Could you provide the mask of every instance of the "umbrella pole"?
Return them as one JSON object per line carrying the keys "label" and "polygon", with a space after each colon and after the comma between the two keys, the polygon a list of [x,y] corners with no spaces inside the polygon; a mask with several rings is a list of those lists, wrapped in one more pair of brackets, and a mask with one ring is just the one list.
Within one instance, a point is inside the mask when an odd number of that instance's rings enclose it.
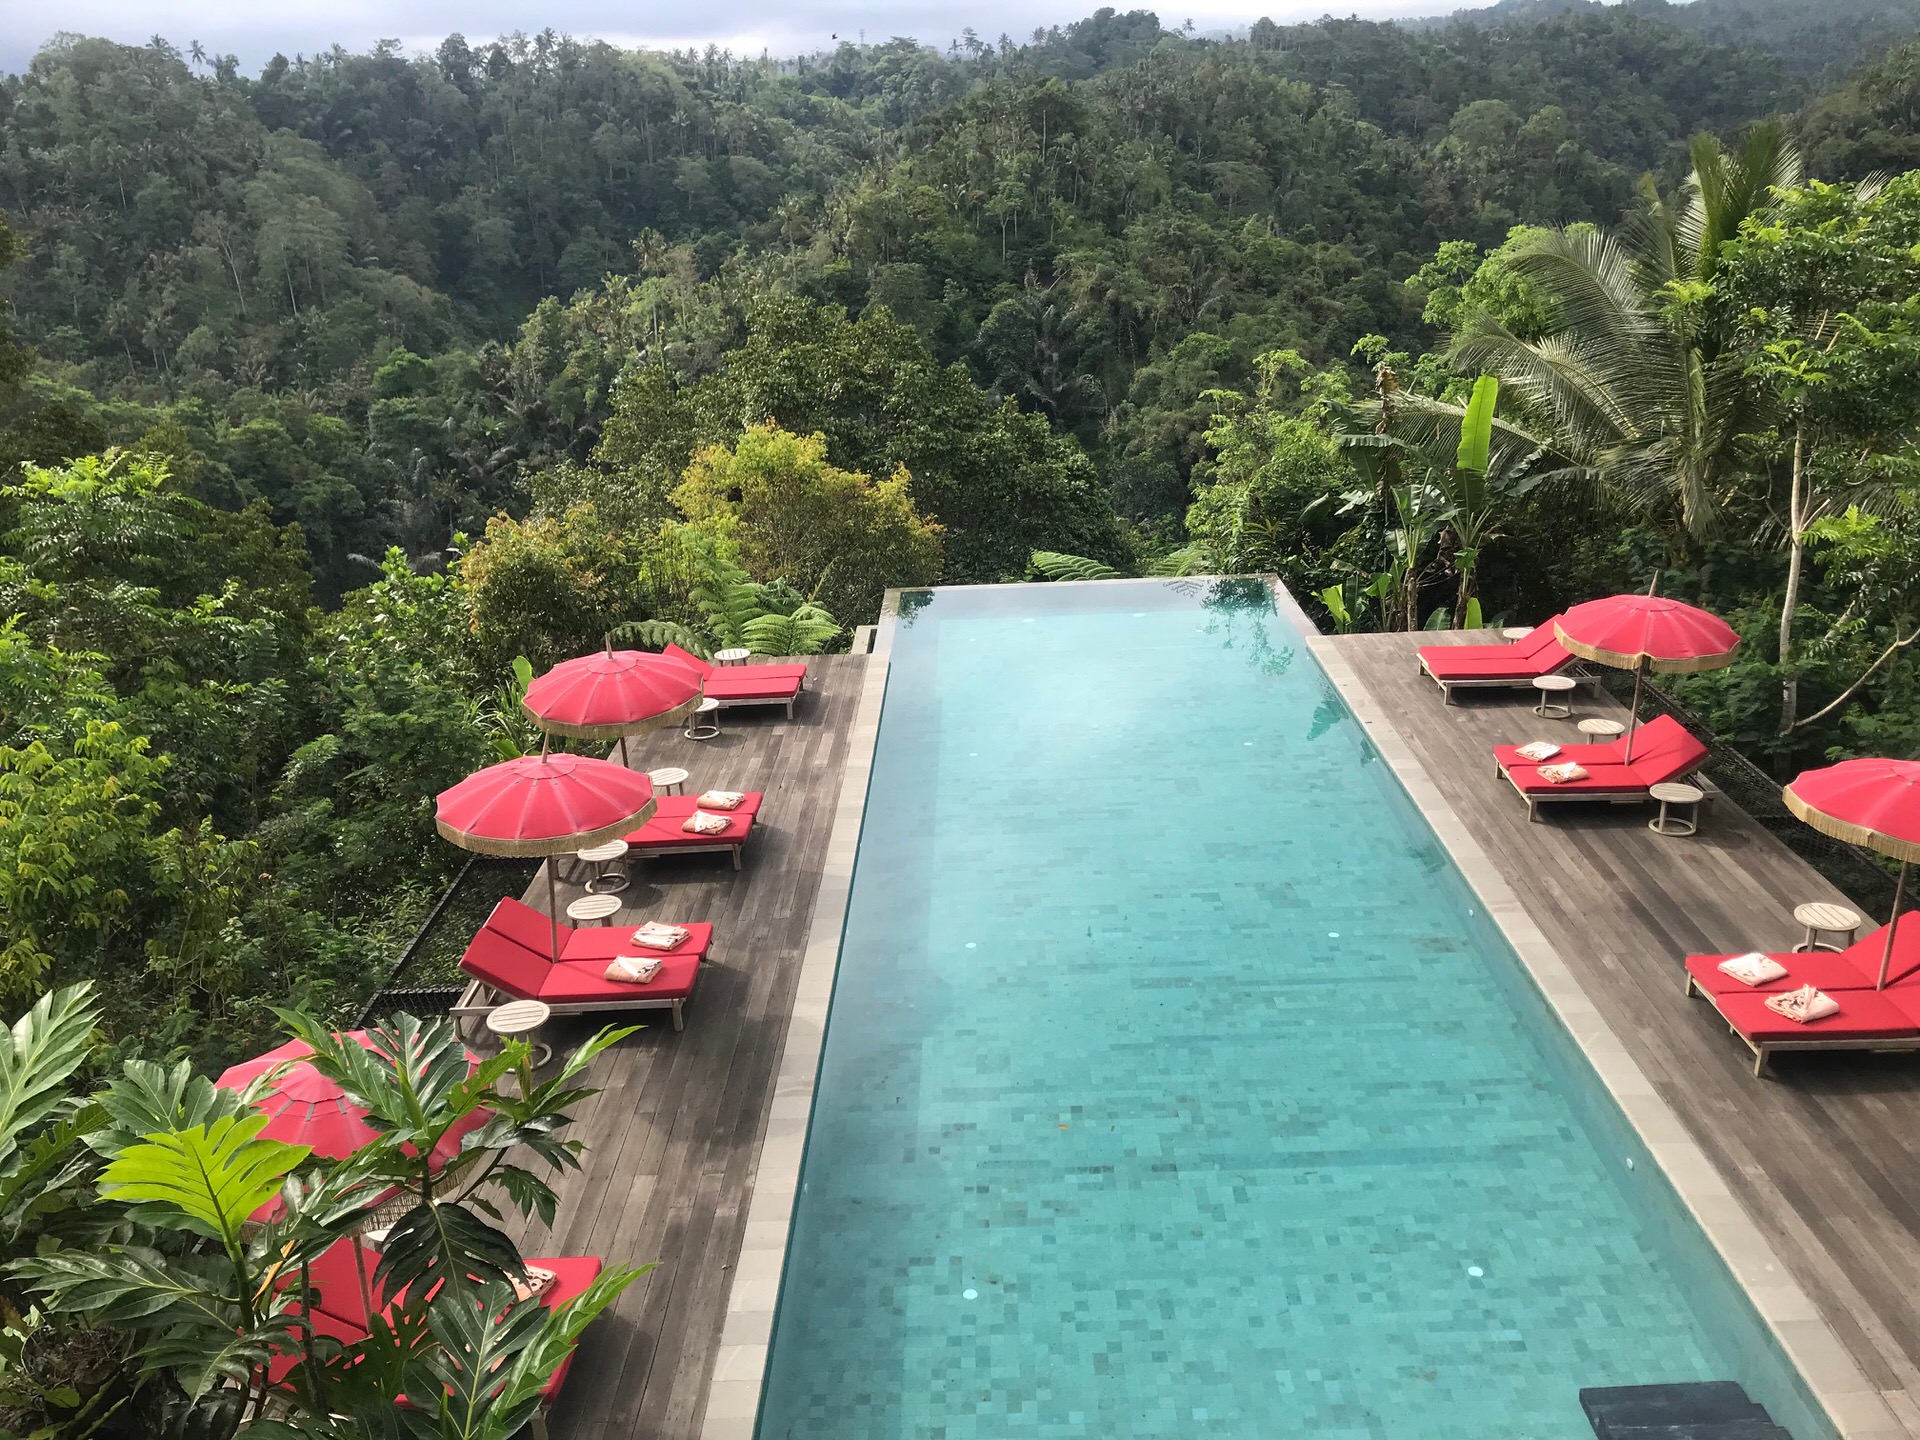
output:
{"label": "umbrella pole", "polygon": [[377,1313],[372,1301],[371,1289],[366,1269],[364,1249],[360,1241],[360,1232],[356,1231],[350,1241],[353,1247],[361,1294],[366,1315],[371,1316]]}
{"label": "umbrella pole", "polygon": [[1885,989],[1890,966],[1890,961],[1903,899],[1909,861],[1903,860],[1898,875],[1892,913],[1877,979],[1876,990]]}
{"label": "umbrella pole", "polygon": [[619,738],[619,742],[622,765],[631,768],[628,752],[627,736],[623,733]]}
{"label": "umbrella pole", "polygon": [[1645,661],[1635,666],[1635,686],[1626,741],[1623,763],[1631,763],[1634,734],[1637,727],[1639,708],[1645,671]]}
{"label": "umbrella pole", "polygon": [[548,856],[546,863],[549,898],[549,913],[554,962],[559,963],[561,956],[555,874],[557,867],[557,856]]}

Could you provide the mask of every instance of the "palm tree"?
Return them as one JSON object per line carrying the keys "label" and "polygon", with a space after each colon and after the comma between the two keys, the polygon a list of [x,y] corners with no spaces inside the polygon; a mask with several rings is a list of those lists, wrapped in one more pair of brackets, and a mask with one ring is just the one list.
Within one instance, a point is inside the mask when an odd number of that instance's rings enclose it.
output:
{"label": "palm tree", "polygon": [[1525,424],[1560,458],[1540,479],[1581,479],[1601,484],[1638,509],[1665,510],[1691,536],[1709,535],[1717,523],[1724,481],[1739,436],[1750,431],[1759,399],[1739,357],[1725,352],[1704,308],[1723,244],[1766,204],[1773,188],[1799,184],[1801,161],[1781,125],[1758,125],[1736,152],[1727,153],[1711,135],[1692,143],[1693,170],[1676,198],[1667,201],[1649,187],[1640,209],[1616,237],[1585,229],[1551,233],[1512,261],[1512,272],[1547,298],[1559,325],[1538,341],[1523,341],[1486,312],[1472,314],[1454,338],[1451,357],[1459,367],[1498,376]]}

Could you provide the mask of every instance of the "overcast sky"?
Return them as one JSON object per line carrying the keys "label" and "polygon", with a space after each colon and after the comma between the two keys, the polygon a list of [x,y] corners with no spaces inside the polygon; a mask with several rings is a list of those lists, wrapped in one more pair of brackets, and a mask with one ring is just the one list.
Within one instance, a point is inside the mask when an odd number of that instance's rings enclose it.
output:
{"label": "overcast sky", "polygon": [[[183,48],[196,39],[210,52],[237,54],[246,70],[255,70],[275,52],[309,53],[337,44],[360,50],[383,38],[399,38],[409,49],[430,49],[452,31],[476,41],[518,29],[531,33],[547,28],[628,46],[675,48],[715,43],[739,53],[787,55],[831,47],[835,37],[876,42],[903,33],[943,49],[968,24],[989,41],[1004,32],[1024,39],[1036,26],[1068,23],[1097,9],[1099,0],[977,0],[964,6],[927,0],[733,0],[703,4],[652,0],[303,0],[251,5],[228,0],[0,0],[0,68],[16,71],[55,30],[77,31],[137,44],[158,33]],[[1202,31],[1243,27],[1263,14],[1280,21],[1314,18],[1329,10],[1375,16],[1451,11],[1469,0],[1194,0],[1179,5],[1149,5],[1169,27],[1191,19]]]}

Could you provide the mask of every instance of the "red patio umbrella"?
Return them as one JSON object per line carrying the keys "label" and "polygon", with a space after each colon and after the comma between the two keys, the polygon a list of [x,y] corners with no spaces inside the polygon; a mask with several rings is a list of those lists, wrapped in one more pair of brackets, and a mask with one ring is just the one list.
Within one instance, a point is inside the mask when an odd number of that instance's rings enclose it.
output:
{"label": "red patio umbrella", "polygon": [[1705,610],[1650,593],[1646,595],[1617,595],[1569,607],[1555,624],[1557,636],[1564,648],[1577,656],[1615,668],[1633,670],[1635,687],[1624,758],[1630,760],[1644,678],[1648,670],[1664,673],[1693,673],[1721,668],[1731,663],[1741,639],[1731,626]]}
{"label": "red patio umbrella", "polygon": [[664,655],[634,650],[613,650],[610,644],[601,652],[564,661],[530,683],[521,704],[524,711],[543,731],[590,740],[619,739],[622,763],[627,763],[627,737],[675,724],[694,711],[703,697],[703,679],[696,671]]}
{"label": "red patio umbrella", "polygon": [[[555,856],[620,837],[651,819],[656,807],[650,779],[619,764],[594,757],[543,754],[523,756],[481,770],[439,794],[436,800],[436,828],[444,838],[475,852],[508,856]],[[554,960],[560,960],[554,867],[550,860],[547,869]]]}
{"label": "red patio umbrella", "polygon": [[1920,857],[1920,762],[1864,757],[1805,772],[1783,788],[1783,799],[1791,812],[1824,834],[1875,850],[1901,862],[1876,988],[1886,987],[1897,921],[1900,915],[1909,865]]}
{"label": "red patio umbrella", "polygon": [[[307,1043],[296,1039],[225,1070],[214,1083],[221,1088],[243,1091],[263,1077],[272,1077],[255,1099],[255,1106],[271,1118],[260,1134],[268,1138],[309,1147],[313,1154],[328,1159],[346,1159],[373,1141],[379,1133],[365,1122],[365,1110],[350,1099],[338,1084],[305,1060],[313,1052]],[[450,1128],[428,1158],[431,1169],[440,1170],[458,1153],[464,1136],[488,1122],[488,1111],[476,1109]],[[362,1298],[371,1313],[371,1289],[359,1245],[352,1241]],[[268,1220],[282,1204],[277,1197],[256,1211],[254,1219]],[[345,1037],[373,1050],[365,1030],[349,1032]],[[478,1058],[468,1052],[469,1071],[478,1066]],[[381,1203],[400,1191],[383,1196]]]}

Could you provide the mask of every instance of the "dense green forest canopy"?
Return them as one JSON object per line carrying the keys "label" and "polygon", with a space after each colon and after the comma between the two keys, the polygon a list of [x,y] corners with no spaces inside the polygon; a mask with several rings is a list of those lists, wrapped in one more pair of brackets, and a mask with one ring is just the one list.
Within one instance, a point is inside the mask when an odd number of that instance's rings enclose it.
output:
{"label": "dense green forest canopy", "polygon": [[[1035,551],[1123,571],[1279,570],[1329,625],[1411,625],[1539,615],[1580,594],[1664,582],[1722,609],[1748,633],[1747,660],[1688,694],[1769,766],[1840,750],[1917,748],[1910,409],[1920,52],[1913,4],[1547,3],[1410,26],[1336,19],[1208,40],[1110,9],[1022,42],[854,45],[791,60],[632,52],[552,34],[274,59],[256,76],[205,52],[60,35],[0,87],[0,877],[0,997],[97,975],[108,1035],[123,1048],[228,1058],[271,1027],[271,1003],[350,1010],[458,860],[431,832],[431,794],[481,762],[534,745],[517,714],[515,680],[604,637],[799,653],[842,642],[887,585],[1023,579]],[[1475,372],[1502,379],[1491,468],[1468,483],[1450,457]],[[1566,402],[1542,376],[1572,346],[1640,387]],[[1604,354],[1583,298],[1602,272],[1639,348]],[[1707,411],[1664,376],[1709,375]]]}

